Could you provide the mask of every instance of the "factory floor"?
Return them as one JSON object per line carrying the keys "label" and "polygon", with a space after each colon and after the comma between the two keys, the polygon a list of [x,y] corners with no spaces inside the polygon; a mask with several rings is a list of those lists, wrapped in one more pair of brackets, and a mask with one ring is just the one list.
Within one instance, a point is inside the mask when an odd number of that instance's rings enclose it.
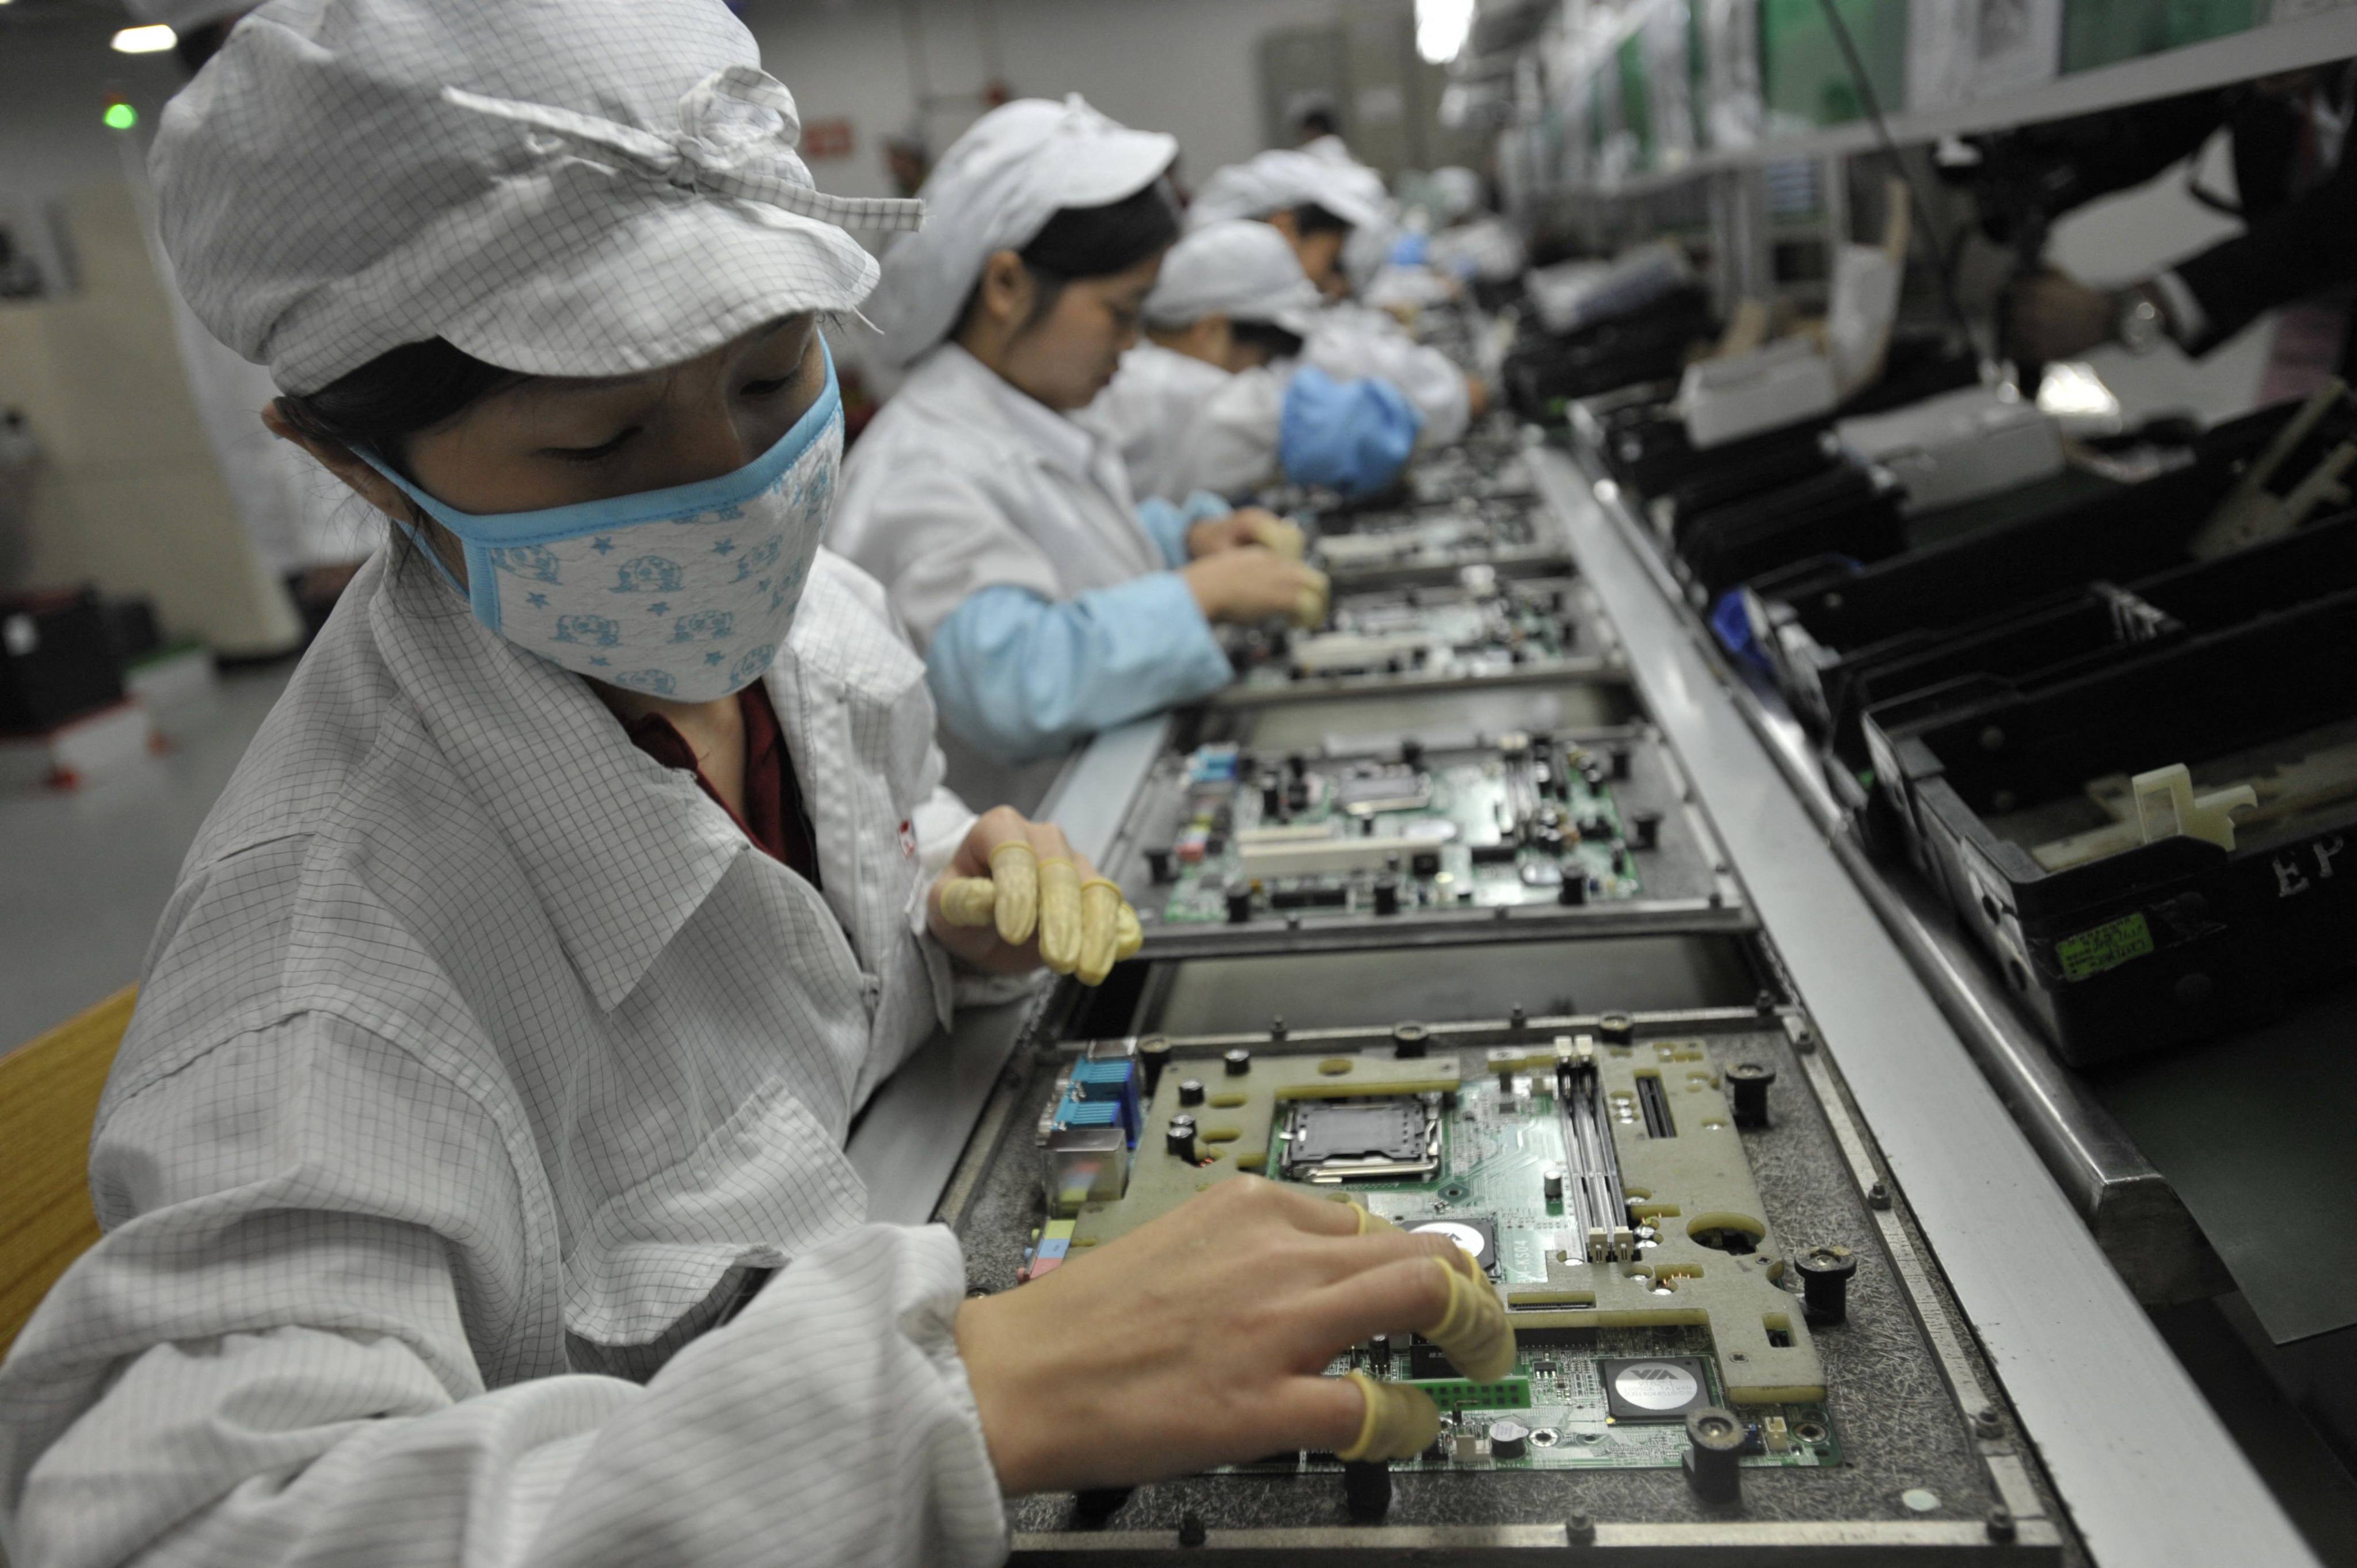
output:
{"label": "factory floor", "polygon": [[290,660],[263,667],[222,671],[217,693],[201,705],[163,716],[167,749],[76,789],[0,791],[0,1050],[12,1048],[135,981],[151,937],[190,843],[295,668]]}

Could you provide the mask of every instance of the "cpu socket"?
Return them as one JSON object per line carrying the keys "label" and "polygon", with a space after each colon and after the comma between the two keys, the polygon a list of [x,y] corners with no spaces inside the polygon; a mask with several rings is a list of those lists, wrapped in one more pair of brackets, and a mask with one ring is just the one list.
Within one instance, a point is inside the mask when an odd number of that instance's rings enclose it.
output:
{"label": "cpu socket", "polygon": [[1441,1136],[1437,1100],[1415,1095],[1361,1099],[1307,1099],[1291,1101],[1285,1114],[1284,1175],[1293,1180],[1326,1184],[1357,1181],[1414,1180],[1434,1176],[1439,1168]]}

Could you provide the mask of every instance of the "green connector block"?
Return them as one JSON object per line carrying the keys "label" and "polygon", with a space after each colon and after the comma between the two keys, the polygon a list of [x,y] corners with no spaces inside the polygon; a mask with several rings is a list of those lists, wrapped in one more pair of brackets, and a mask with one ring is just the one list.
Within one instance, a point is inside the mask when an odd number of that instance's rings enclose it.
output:
{"label": "green connector block", "polygon": [[1526,1376],[1513,1375],[1494,1381],[1480,1382],[1464,1380],[1407,1380],[1408,1386],[1422,1389],[1443,1411],[1477,1410],[1519,1410],[1532,1408],[1530,1383]]}

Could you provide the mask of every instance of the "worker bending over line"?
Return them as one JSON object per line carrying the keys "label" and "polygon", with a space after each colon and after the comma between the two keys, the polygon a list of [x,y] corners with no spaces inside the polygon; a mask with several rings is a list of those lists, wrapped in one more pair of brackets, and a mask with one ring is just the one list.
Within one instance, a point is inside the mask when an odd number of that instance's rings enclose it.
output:
{"label": "worker bending over line", "polygon": [[1370,171],[1290,149],[1277,149],[1216,171],[1198,194],[1186,217],[1190,229],[1230,218],[1256,218],[1275,229],[1293,246],[1302,269],[1328,300],[1307,340],[1302,360],[1339,379],[1378,378],[1400,389],[1421,414],[1420,446],[1426,449],[1456,441],[1489,405],[1486,387],[1438,351],[1416,343],[1391,313],[1355,302],[1346,254],[1361,236],[1373,240],[1377,263],[1390,247],[1391,220],[1383,207],[1380,182]]}
{"label": "worker bending over line", "polygon": [[946,1228],[875,1224],[843,1144],[854,1113],[961,997],[1046,964],[1093,983],[1137,940],[1135,916],[1053,828],[945,797],[924,680],[872,580],[818,547],[841,452],[838,395],[813,316],[856,308],[876,267],[839,222],[907,227],[914,203],[823,197],[796,154],[795,103],[720,0],[276,0],[248,18],[163,117],[153,160],[161,232],[192,309],[282,389],[267,421],[401,530],[359,573],[199,834],[165,917],[94,1129],[89,1168],[103,1238],[68,1270],[0,1365],[0,1550],[19,1565],[995,1564],[1006,1554],[1007,1494],[1133,1483],[1296,1448],[1404,1455],[1438,1426],[1415,1391],[1321,1376],[1329,1359],[1373,1333],[1504,1327],[1501,1305],[1447,1240],[1376,1230],[1363,1211],[1242,1177],[1030,1285],[968,1301],[966,1260]]}
{"label": "worker bending over line", "polygon": [[1412,403],[1391,384],[1370,377],[1343,381],[1299,360],[1306,339],[1317,330],[1319,297],[1282,234],[1265,222],[1227,219],[1193,231],[1173,245],[1144,305],[1145,338],[1125,353],[1114,379],[1081,416],[1119,448],[1135,494],[1177,498],[1202,490],[1237,498],[1280,481],[1332,488],[1351,496],[1380,490],[1394,482],[1414,448],[1421,420]]}
{"label": "worker bending over line", "polygon": [[1325,578],[1298,562],[1298,532],[1263,512],[1234,512],[1215,494],[1137,503],[1117,449],[1074,416],[1103,390],[1138,333],[1141,307],[1179,224],[1163,177],[1177,150],[1170,136],[1124,128],[1076,99],[1017,101],[985,114],[946,152],[925,185],[926,227],[892,246],[868,314],[884,332],[883,354],[912,369],[851,454],[830,540],[886,585],[893,611],[919,642],[949,739],[952,782],[964,791],[1033,804],[1060,766],[1052,759],[1092,733],[1212,693],[1232,677],[1212,623],[1324,618]]}

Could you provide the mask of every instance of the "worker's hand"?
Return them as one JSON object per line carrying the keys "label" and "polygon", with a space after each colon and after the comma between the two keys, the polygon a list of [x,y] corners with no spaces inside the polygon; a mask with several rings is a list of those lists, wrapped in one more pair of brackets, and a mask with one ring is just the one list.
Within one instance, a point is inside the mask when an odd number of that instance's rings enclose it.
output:
{"label": "worker's hand", "polygon": [[1290,560],[1301,560],[1307,542],[1300,527],[1261,507],[1244,507],[1221,517],[1200,521],[1188,532],[1188,545],[1190,558],[1199,559],[1225,551],[1258,545]]}
{"label": "worker's hand", "polygon": [[[1356,1457],[1406,1456],[1437,1433],[1437,1414],[1420,1390],[1321,1375],[1334,1356],[1371,1336],[1448,1327],[1463,1312],[1469,1259],[1446,1238],[1362,1228],[1360,1209],[1253,1177],[1229,1176],[1192,1201],[1100,1248],[1076,1251],[1057,1270],[1008,1292],[964,1302],[955,1329],[994,1466],[1005,1493],[1131,1485],[1284,1451],[1327,1450]],[[1502,1329],[1504,1314],[1486,1279],[1480,1281]]]}
{"label": "worker's hand", "polygon": [[2112,340],[2116,326],[2116,308],[2113,296],[2058,272],[2045,271],[2017,278],[2009,287],[2007,304],[2007,349],[2039,364],[2074,358]]}
{"label": "worker's hand", "polygon": [[1327,575],[1299,562],[1285,558],[1260,545],[1215,553],[1191,563],[1179,573],[1208,619],[1217,622],[1255,623],[1283,617],[1304,629],[1323,625],[1329,602]]}
{"label": "worker's hand", "polygon": [[1042,965],[1092,985],[1102,983],[1116,961],[1138,951],[1144,937],[1135,911],[1053,824],[1029,822],[1009,808],[1000,807],[979,818],[929,895],[929,929],[944,948],[980,970],[1017,974]]}

